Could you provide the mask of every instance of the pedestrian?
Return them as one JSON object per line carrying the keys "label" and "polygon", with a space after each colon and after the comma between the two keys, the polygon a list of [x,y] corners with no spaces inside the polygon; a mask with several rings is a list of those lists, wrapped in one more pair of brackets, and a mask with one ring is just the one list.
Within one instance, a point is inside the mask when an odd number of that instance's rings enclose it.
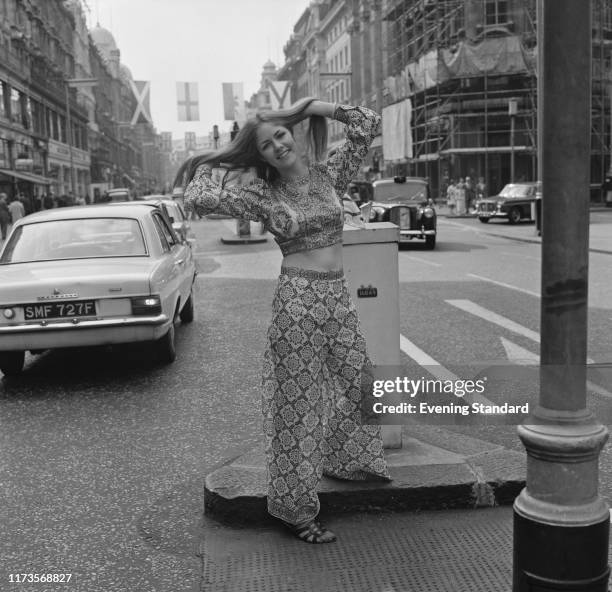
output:
{"label": "pedestrian", "polygon": [[45,210],[51,209],[55,207],[54,197],[50,194],[46,194],[43,198],[43,205]]}
{"label": "pedestrian", "polygon": [[485,177],[479,177],[478,182],[476,186],[476,197],[477,201],[479,201],[486,198],[487,196],[487,191],[486,184],[484,178]]}
{"label": "pedestrian", "polygon": [[446,196],[447,198],[447,205],[449,209],[449,216],[455,216],[456,200],[456,196],[457,190],[456,186],[455,181],[451,179],[447,188]]}
{"label": "pedestrian", "polygon": [[16,198],[8,204],[8,209],[10,213],[12,224],[16,223],[19,219],[23,218],[26,214],[25,208],[22,202],[17,198]]}
{"label": "pedestrian", "polygon": [[1,239],[4,241],[6,238],[8,226],[10,222],[10,213],[8,208],[7,199],[7,194],[3,192],[0,195],[0,229]]}
{"label": "pedestrian", "polygon": [[465,177],[465,197],[466,207],[467,213],[473,213],[475,210],[475,187],[471,177]]}
{"label": "pedestrian", "polygon": [[[390,481],[379,426],[363,424],[360,412],[361,397],[371,391],[372,369],[354,305],[349,294],[342,267],[343,210],[339,201],[366,155],[380,123],[380,116],[367,108],[335,105],[306,97],[288,109],[258,115],[244,124],[234,140],[224,149],[190,158],[178,171],[176,185],[185,186],[185,202],[202,214],[216,212],[263,222],[276,241],[284,257],[272,306],[273,312],[264,359],[262,404],[268,473],[267,512],[283,521],[299,539],[311,543],[329,543],[337,538],[317,520],[320,507],[316,489],[324,473],[340,479]],[[230,169],[255,168],[258,177],[250,184],[227,188],[212,181],[212,168],[221,163]],[[346,141],[325,161],[327,117],[346,125]],[[308,141],[314,158],[308,164],[291,128],[304,119],[310,119]]]}

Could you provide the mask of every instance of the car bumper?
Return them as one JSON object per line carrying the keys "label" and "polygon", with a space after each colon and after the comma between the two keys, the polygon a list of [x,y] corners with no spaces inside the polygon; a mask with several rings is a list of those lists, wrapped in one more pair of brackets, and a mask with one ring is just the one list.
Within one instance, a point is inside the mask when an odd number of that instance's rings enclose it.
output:
{"label": "car bumper", "polygon": [[492,212],[483,212],[477,211],[476,213],[477,217],[482,218],[508,218],[508,213],[506,212],[500,212],[496,211]]}
{"label": "car bumper", "polygon": [[400,229],[399,236],[399,242],[406,242],[416,238],[424,239],[428,236],[436,236],[436,229],[406,230]]}
{"label": "car bumper", "polygon": [[83,320],[76,322],[62,322],[34,323],[0,327],[0,351],[51,349],[55,348],[89,346],[129,343],[154,340],[163,336],[169,328],[171,321],[165,314],[148,317]]}

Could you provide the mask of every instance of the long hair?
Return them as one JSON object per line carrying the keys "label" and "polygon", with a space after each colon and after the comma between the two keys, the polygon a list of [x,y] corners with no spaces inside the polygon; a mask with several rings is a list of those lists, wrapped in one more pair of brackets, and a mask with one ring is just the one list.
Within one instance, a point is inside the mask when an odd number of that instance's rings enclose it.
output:
{"label": "long hair", "polygon": [[[269,182],[274,182],[280,176],[277,170],[266,162],[260,154],[257,144],[257,131],[262,123],[269,123],[285,127],[293,134],[293,127],[304,119],[304,110],[316,99],[309,97],[298,102],[288,109],[259,114],[247,121],[230,144],[216,151],[211,151],[191,157],[182,164],[177,173],[174,182],[174,187],[185,187],[192,179],[198,167],[204,164],[208,164],[213,168],[223,168],[227,171],[254,169],[258,177]],[[327,123],[325,117],[317,116],[310,116],[307,136],[309,151],[316,162],[325,158],[327,146]],[[227,172],[223,179],[223,185],[227,177]]]}

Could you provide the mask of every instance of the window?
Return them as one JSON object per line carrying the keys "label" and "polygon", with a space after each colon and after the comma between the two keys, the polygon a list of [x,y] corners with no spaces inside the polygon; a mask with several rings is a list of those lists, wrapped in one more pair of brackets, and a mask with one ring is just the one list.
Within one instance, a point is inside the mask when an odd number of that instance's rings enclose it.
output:
{"label": "window", "polygon": [[485,0],[485,25],[494,25],[506,23],[510,20],[509,15],[508,0]]}
{"label": "window", "polygon": [[8,117],[8,96],[6,83],[0,80],[0,117]]}
{"label": "window", "polygon": [[11,87],[10,94],[10,100],[11,118],[12,122],[17,123],[22,123],[22,108],[21,93],[17,90]]}
{"label": "window", "polygon": [[168,226],[160,213],[156,212],[153,212],[153,219],[163,247],[164,251],[169,251],[177,242],[177,241],[173,232]]}

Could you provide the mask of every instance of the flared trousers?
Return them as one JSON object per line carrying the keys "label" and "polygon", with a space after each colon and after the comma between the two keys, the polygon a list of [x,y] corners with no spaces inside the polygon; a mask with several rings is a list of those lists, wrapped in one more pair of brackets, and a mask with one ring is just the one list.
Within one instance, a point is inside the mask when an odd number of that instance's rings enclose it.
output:
{"label": "flared trousers", "polygon": [[390,480],[383,449],[379,426],[362,424],[361,403],[366,390],[371,388],[372,370],[354,303],[351,298],[342,272],[321,272],[291,268],[282,268],[274,298],[272,320],[268,332],[268,345],[264,357],[262,403],[268,472],[268,512],[274,516],[293,524],[316,517],[320,509],[317,489],[323,474],[342,479],[359,480]]}

